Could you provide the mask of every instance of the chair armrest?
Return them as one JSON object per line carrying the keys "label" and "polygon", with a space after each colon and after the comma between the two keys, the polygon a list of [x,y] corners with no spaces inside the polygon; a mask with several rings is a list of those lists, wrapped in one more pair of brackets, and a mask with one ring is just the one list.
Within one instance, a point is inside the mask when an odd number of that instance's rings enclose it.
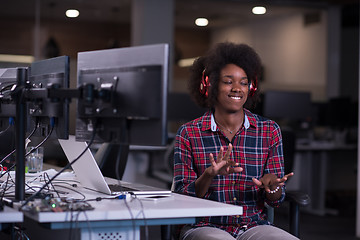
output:
{"label": "chair armrest", "polygon": [[306,205],[310,204],[311,200],[308,194],[298,191],[286,191],[286,193],[285,200],[296,203],[300,206],[308,206]]}

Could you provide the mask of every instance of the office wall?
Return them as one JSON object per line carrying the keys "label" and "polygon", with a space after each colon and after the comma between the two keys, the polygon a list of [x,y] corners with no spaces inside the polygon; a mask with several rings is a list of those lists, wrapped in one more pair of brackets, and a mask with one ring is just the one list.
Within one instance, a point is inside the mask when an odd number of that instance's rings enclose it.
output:
{"label": "office wall", "polygon": [[[264,79],[260,86],[263,91],[270,89],[308,91],[312,92],[312,100],[317,101],[326,101],[326,81],[327,53],[326,28],[327,16],[325,11],[319,11],[319,21],[308,25],[304,25],[304,17],[301,13],[264,20],[260,17],[259,21],[246,22],[235,26],[230,26],[224,29],[217,29],[210,31],[206,29],[200,29],[193,31],[178,28],[175,32],[175,51],[180,50],[181,58],[188,58],[202,55],[212,44],[222,41],[244,42],[254,47],[262,58],[264,67]],[[100,23],[74,23],[70,20],[66,23],[40,21],[40,46],[43,53],[46,42],[51,36],[57,41],[61,55],[69,55],[71,59],[76,60],[76,52],[108,48],[112,41],[116,39],[117,47],[130,46],[130,27],[125,25]],[[2,32],[0,38],[0,53],[23,54],[32,55],[34,50],[34,21],[28,19],[0,20]],[[188,68],[179,68],[175,66],[171,90],[181,92],[186,91],[186,81],[188,77]],[[76,72],[72,72],[72,82],[76,76]]]}
{"label": "office wall", "polygon": [[217,30],[212,33],[212,44],[223,41],[230,41],[247,43],[256,49],[262,59],[264,68],[264,79],[260,86],[263,91],[273,89],[280,90],[311,91],[313,101],[323,101],[327,100],[326,91],[327,43],[327,16],[326,11],[318,11],[318,21],[305,24],[303,14],[292,14],[288,16],[269,18],[264,21],[260,16],[259,21],[249,22]]}
{"label": "office wall", "polygon": [[[39,26],[40,30],[40,35],[38,38],[40,42],[41,58],[44,58],[44,52],[46,43],[51,37],[55,39],[60,51],[60,55],[67,55],[72,58],[76,58],[77,52],[102,49],[114,46],[113,39],[117,40],[116,44],[120,47],[130,45],[130,26],[120,24],[98,23],[89,23],[73,22],[69,20],[64,22],[50,21],[41,21]],[[0,19],[0,27],[2,30],[0,34],[0,53],[12,54],[33,55],[34,53],[34,36],[35,22],[31,19]]]}

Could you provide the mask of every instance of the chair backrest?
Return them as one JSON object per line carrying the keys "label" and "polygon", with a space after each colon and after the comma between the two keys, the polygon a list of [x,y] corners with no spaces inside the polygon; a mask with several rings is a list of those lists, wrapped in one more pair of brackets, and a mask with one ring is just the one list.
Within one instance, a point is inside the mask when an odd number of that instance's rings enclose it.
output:
{"label": "chair backrest", "polygon": [[285,170],[285,174],[287,174],[293,171],[294,161],[296,146],[296,136],[293,130],[284,128],[286,129],[282,129],[283,149]]}
{"label": "chair backrest", "polygon": [[171,175],[173,175],[174,165],[174,151],[175,139],[174,139],[168,144],[167,149],[164,155],[164,165],[165,167]]}

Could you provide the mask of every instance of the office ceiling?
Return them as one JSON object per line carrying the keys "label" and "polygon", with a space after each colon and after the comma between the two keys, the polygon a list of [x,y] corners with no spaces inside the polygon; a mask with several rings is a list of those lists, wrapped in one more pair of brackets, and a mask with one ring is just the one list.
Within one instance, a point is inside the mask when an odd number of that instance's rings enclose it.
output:
{"label": "office ceiling", "polygon": [[[219,27],[231,24],[252,20],[255,18],[265,18],[283,14],[290,14],[293,12],[306,11],[310,11],[314,9],[323,8],[331,4],[339,4],[344,5],[359,4],[359,0],[268,0],[264,1],[250,0],[175,0],[175,25],[178,27],[194,27],[194,22],[195,18],[200,16],[209,18],[210,22],[209,27]],[[35,16],[40,16],[40,21],[55,20],[70,23],[70,21],[103,22],[123,23],[128,24],[131,18],[131,0],[31,0],[2,0],[0,11],[0,18],[15,19],[20,18],[35,22]],[[266,15],[256,16],[251,13],[251,9],[255,4],[262,2],[268,9]],[[65,12],[69,8],[75,8],[80,10],[80,16],[76,19],[66,19]]]}

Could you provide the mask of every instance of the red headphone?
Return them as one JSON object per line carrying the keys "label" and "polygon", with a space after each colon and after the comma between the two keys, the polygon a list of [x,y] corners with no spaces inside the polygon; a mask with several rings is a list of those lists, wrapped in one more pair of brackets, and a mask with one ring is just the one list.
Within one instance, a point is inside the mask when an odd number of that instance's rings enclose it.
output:
{"label": "red headphone", "polygon": [[[209,88],[211,85],[209,81],[209,78],[206,74],[205,76],[205,68],[202,73],[202,77],[199,90],[201,91],[199,92],[207,98],[209,93],[208,92]],[[255,81],[251,81],[251,83],[249,86],[249,96],[252,97],[255,93],[257,90],[257,86],[258,84],[257,75],[254,80]]]}
{"label": "red headphone", "polygon": [[249,95],[250,97],[254,95],[257,90],[257,85],[258,83],[257,76],[256,76],[254,81],[251,81],[251,84],[249,86]]}
{"label": "red headphone", "polygon": [[206,99],[208,96],[208,91],[211,84],[210,85],[209,79],[207,75],[205,75],[205,68],[202,73],[202,77],[200,85],[200,89],[199,89],[201,94],[204,95],[205,95]]}

